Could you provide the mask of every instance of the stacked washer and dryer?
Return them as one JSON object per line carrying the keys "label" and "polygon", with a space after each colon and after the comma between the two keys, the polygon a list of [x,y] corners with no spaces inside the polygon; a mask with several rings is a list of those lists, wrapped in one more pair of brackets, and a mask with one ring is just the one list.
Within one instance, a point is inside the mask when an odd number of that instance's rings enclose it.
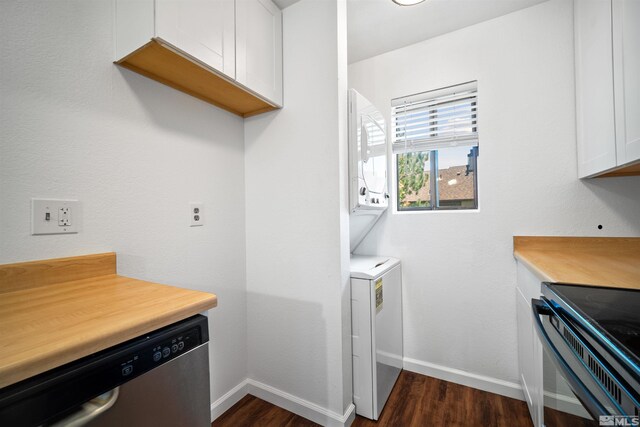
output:
{"label": "stacked washer and dryer", "polygon": [[374,420],[378,419],[402,368],[403,357],[401,268],[399,259],[383,256],[365,256],[353,255],[354,251],[388,207],[387,141],[386,126],[383,115],[363,96],[351,88],[349,92],[349,174],[351,269],[352,346],[353,374],[353,397],[357,414]]}

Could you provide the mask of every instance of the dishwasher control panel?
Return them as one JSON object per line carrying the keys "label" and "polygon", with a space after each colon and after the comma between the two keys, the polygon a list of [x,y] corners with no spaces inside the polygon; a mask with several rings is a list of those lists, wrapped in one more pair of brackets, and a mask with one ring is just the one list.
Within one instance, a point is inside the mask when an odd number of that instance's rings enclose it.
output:
{"label": "dishwasher control panel", "polygon": [[173,359],[198,346],[201,342],[199,329],[195,328],[194,329],[175,335],[158,342],[158,341],[151,343],[139,351],[127,355],[120,363],[120,372],[122,377],[130,377],[135,374],[139,374],[147,371],[163,363]]}

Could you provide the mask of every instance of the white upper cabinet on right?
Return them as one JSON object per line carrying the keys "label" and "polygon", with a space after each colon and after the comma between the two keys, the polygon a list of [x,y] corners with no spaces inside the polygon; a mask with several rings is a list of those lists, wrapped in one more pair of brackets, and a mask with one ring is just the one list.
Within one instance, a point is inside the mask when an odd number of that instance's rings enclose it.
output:
{"label": "white upper cabinet on right", "polygon": [[640,26],[640,0],[576,0],[574,4],[575,21],[576,89],[578,159],[579,177],[636,175],[640,173],[640,100]]}
{"label": "white upper cabinet on right", "polygon": [[612,12],[613,28],[613,59],[616,123],[616,140],[618,164],[623,164],[635,161],[640,159],[640,0],[614,0]]}
{"label": "white upper cabinet on right", "polygon": [[282,62],[282,14],[280,10],[271,0],[236,0],[236,80],[249,89],[263,96],[280,107],[283,101]]}

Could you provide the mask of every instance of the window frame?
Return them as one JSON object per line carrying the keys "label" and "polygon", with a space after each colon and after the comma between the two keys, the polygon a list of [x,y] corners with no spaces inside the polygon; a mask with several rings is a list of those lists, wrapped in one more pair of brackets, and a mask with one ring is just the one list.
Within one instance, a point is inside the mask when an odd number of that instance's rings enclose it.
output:
{"label": "window frame", "polygon": [[[476,153],[474,160],[475,166],[473,182],[474,194],[474,207],[457,207],[453,206],[447,207],[441,207],[439,197],[439,187],[437,178],[429,181],[431,198],[430,203],[431,207],[407,207],[403,208],[400,206],[399,187],[400,180],[399,175],[399,169],[398,165],[399,157],[402,153],[392,153],[393,161],[394,180],[393,181],[394,192],[393,196],[395,197],[394,212],[398,213],[417,212],[423,212],[428,211],[432,212],[445,211],[470,211],[474,212],[479,210],[478,181],[478,171],[479,145],[467,146],[471,149],[476,148]],[[438,176],[432,172],[438,170],[438,149],[429,150],[430,176]],[[422,150],[416,150],[411,153],[422,152],[426,152]]]}
{"label": "window frame", "polygon": [[[476,213],[480,211],[480,181],[478,174],[480,160],[479,151],[480,140],[478,129],[479,125],[478,120],[478,82],[476,80],[441,88],[392,99],[391,118],[391,124],[389,128],[391,145],[390,150],[392,163],[392,181],[391,196],[395,199],[395,203],[391,203],[394,214],[413,214],[423,212],[453,212]],[[456,87],[462,87],[471,84],[475,84],[475,99],[473,103],[476,109],[471,116],[475,120],[473,130],[476,136],[475,144],[460,144],[476,151],[472,161],[474,166],[473,177],[474,202],[472,207],[440,206],[439,187],[437,178],[438,174],[438,160],[439,150],[456,147],[455,143],[448,147],[438,147],[430,149],[418,148],[412,151],[405,151],[404,154],[410,153],[429,152],[430,175],[437,179],[430,179],[430,207],[401,207],[400,193],[399,188],[400,183],[399,170],[399,157],[402,153],[393,151],[394,132],[397,132],[393,116],[393,101],[398,99],[414,97],[431,92],[440,92],[450,90],[454,91]],[[428,125],[436,125],[438,120],[432,120],[437,116],[433,116],[437,109],[428,111],[432,118]],[[432,135],[436,135],[435,131]]]}

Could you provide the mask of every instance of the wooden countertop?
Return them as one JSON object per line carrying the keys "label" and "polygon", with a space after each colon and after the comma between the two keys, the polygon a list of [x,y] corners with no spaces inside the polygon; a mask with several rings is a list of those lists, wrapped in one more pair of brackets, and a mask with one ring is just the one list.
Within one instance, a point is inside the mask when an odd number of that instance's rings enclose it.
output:
{"label": "wooden countertop", "polygon": [[116,275],[116,253],[94,255],[5,265],[0,265],[0,336],[3,340],[0,355],[0,388],[33,376],[212,308],[217,305],[217,297],[213,294],[143,281]]}
{"label": "wooden countertop", "polygon": [[552,237],[514,236],[514,256],[532,270],[540,279],[544,281],[635,289],[640,289],[640,238],[603,238],[581,237]]}

